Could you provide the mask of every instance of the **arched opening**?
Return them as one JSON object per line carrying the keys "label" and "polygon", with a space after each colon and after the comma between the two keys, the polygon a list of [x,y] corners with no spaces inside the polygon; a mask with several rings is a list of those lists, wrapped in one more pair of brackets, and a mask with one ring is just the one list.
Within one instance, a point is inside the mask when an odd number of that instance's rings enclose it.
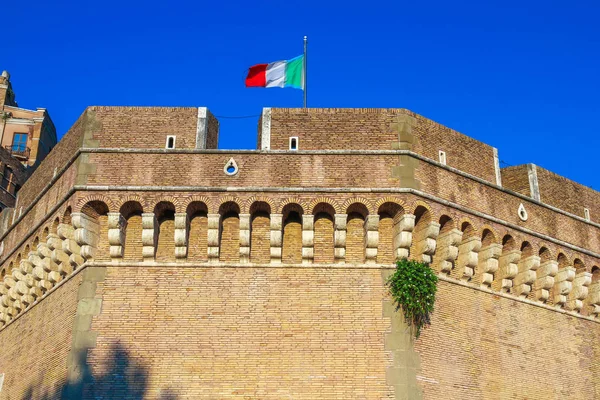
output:
{"label": "arched opening", "polygon": [[534,255],[534,253],[533,248],[529,242],[525,241],[524,241],[521,246],[521,259],[524,259]]}
{"label": "arched opening", "polygon": [[584,263],[579,258],[575,258],[573,267],[574,266],[576,270],[576,274],[579,274],[583,272],[586,272],[586,267]]}
{"label": "arched opening", "polygon": [[220,261],[235,262],[239,262],[240,256],[240,237],[239,218],[240,208],[235,202],[226,202],[220,206],[219,213],[221,216],[220,243]]}
{"label": "arched opening", "polygon": [[335,209],[330,204],[324,203],[320,203],[315,206],[313,211],[314,219],[314,263],[334,263],[334,221]]}
{"label": "arched opening", "polygon": [[206,262],[208,259],[207,240],[208,234],[208,208],[206,204],[202,202],[196,201],[189,204],[186,211],[189,223],[188,232],[188,255],[187,257],[189,261],[195,261]]}
{"label": "arched opening", "polygon": [[14,265],[18,268],[19,268],[21,260],[22,260],[22,255],[23,254],[19,253],[16,258],[15,260],[15,264]]}
{"label": "arched opening", "polygon": [[507,234],[503,237],[502,241],[503,249],[503,253],[509,251],[516,250],[516,243],[513,237],[512,236]]}
{"label": "arched opening", "polygon": [[58,228],[58,226],[60,222],[58,217],[56,217],[53,222],[52,225],[51,233],[56,234],[57,234]]}
{"label": "arched opening", "polygon": [[6,269],[4,268],[3,267],[0,271],[0,281],[3,280],[6,274]]}
{"label": "arched opening", "polygon": [[365,262],[365,223],[368,213],[368,209],[364,204],[358,203],[354,203],[347,208],[347,225],[346,248],[346,255],[345,262],[359,264]]}
{"label": "arched opening", "polygon": [[6,270],[6,275],[10,276],[11,274],[12,276],[12,272],[14,268],[14,263],[12,262],[10,262],[8,268],[7,272]]}
{"label": "arched opening", "polygon": [[600,281],[600,269],[598,266],[594,266],[591,271],[592,275],[592,284],[599,283]]}
{"label": "arched opening", "polygon": [[304,212],[302,208],[299,204],[292,203],[285,205],[282,211],[283,225],[282,250],[282,263],[297,264],[302,262],[302,216]]}
{"label": "arched opening", "polygon": [[[42,237],[44,241],[48,239],[47,238],[49,234],[49,228],[47,227],[45,227],[43,231],[43,233]],[[36,248],[37,250],[37,247]]]}
{"label": "arched opening", "polygon": [[251,222],[250,253],[250,261],[254,263],[266,263],[270,262],[270,219],[271,209],[268,203],[259,201],[252,204],[250,208]]}
{"label": "arched opening", "polygon": [[484,248],[496,243],[496,239],[495,236],[492,231],[488,229],[484,229],[482,233],[482,248]]}
{"label": "arched opening", "polygon": [[440,226],[440,235],[445,234],[452,230],[455,226],[454,222],[452,218],[446,215],[442,215],[440,218],[439,222]]}
{"label": "arched opening", "polygon": [[474,227],[468,222],[463,222],[461,225],[461,230],[463,233],[462,239],[463,243],[466,239],[470,239],[478,235]]}
{"label": "arched opening", "polygon": [[559,270],[567,267],[570,266],[570,261],[564,253],[559,253],[557,259],[559,267]]}
{"label": "arched opening", "polygon": [[63,214],[62,222],[61,222],[62,224],[71,225],[71,218],[72,210],[70,206],[68,207],[67,207]]}
{"label": "arched opening", "polygon": [[390,202],[386,202],[379,207],[378,212],[380,220],[379,221],[379,240],[377,258],[377,262],[381,264],[390,264],[396,262],[396,253],[394,243],[395,238],[399,232],[399,223],[404,211],[400,205]]}
{"label": "arched opening", "polygon": [[[107,205],[101,201],[95,200],[87,203],[82,207],[81,212],[87,216],[93,221],[97,223],[97,239],[96,250],[94,258],[97,261],[105,261],[110,259],[108,236],[108,215],[109,210]],[[58,227],[58,217],[55,221],[56,227]],[[53,224],[53,233],[56,232]]]}
{"label": "arched opening", "polygon": [[551,254],[550,250],[546,247],[542,246],[539,251],[540,263],[542,264],[553,260],[552,254]]}
{"label": "arched opening", "polygon": [[158,238],[157,242],[156,255],[155,257],[157,261],[170,261],[174,260],[174,251],[175,246],[174,241],[174,231],[175,207],[171,202],[165,201],[160,201],[155,207],[154,212],[158,226]]}
{"label": "arched opening", "polygon": [[143,207],[138,201],[127,201],[121,206],[120,211],[121,215],[127,222],[125,233],[125,237],[124,254],[123,259],[127,261],[143,261],[142,250],[142,221]]}

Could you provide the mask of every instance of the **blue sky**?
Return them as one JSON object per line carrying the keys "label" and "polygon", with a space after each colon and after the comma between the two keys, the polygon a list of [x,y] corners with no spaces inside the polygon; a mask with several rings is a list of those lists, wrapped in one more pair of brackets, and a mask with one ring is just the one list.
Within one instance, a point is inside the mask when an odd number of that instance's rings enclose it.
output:
{"label": "blue sky", "polygon": [[[10,70],[19,105],[26,108],[47,107],[61,136],[88,105],[207,106],[217,116],[257,116],[263,107],[301,107],[303,92],[292,89],[244,89],[245,70],[252,64],[285,59],[301,54],[303,34],[309,36],[309,107],[405,107],[498,148],[502,162],[512,165],[532,162],[600,191],[600,73],[600,3],[596,1],[424,1],[418,2],[384,1],[363,2],[337,1],[278,2],[274,1],[167,2],[150,0],[143,2],[124,1],[76,2],[27,1],[3,4],[3,35],[0,68]],[[256,148],[257,117],[242,119],[221,119],[220,148]]]}

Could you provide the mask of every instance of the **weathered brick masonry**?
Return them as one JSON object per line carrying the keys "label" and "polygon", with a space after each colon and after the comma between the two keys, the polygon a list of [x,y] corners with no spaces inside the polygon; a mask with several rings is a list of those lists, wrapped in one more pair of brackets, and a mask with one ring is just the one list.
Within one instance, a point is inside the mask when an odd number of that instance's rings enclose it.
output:
{"label": "weathered brick masonry", "polygon": [[[407,110],[341,109],[265,109],[259,123],[258,151],[218,151],[218,122],[206,108],[89,107],[22,188],[0,235],[0,374],[5,373],[0,399],[97,398],[141,399],[438,399],[490,398],[499,399],[592,399],[600,397],[600,194],[532,165],[499,169],[497,150]],[[432,325],[416,342],[388,297],[385,282],[397,257],[408,257],[429,262],[441,278]],[[175,136],[174,148],[166,148],[169,136]],[[297,149],[289,149],[291,137],[297,138]]]}

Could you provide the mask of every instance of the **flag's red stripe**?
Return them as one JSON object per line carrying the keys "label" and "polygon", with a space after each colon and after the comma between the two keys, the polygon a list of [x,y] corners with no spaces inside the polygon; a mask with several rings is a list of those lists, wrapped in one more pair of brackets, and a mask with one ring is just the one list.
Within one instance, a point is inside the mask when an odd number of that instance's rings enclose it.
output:
{"label": "flag's red stripe", "polygon": [[246,87],[266,87],[266,71],[268,64],[258,64],[249,68],[248,74],[245,83]]}

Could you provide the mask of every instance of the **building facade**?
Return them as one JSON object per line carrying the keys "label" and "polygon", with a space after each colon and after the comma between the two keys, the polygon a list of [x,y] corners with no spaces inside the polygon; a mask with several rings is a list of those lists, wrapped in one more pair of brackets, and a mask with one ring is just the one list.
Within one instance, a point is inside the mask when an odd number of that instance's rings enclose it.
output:
{"label": "building facade", "polygon": [[[405,109],[264,109],[259,121],[258,150],[218,150],[218,122],[206,108],[89,107],[23,186],[14,209],[5,209],[0,216],[10,223],[0,227],[0,399],[401,399],[595,399],[600,395],[600,194],[532,164],[500,169],[497,150]],[[401,256],[429,262],[440,278],[432,324],[416,341],[388,296],[386,280]]]}
{"label": "building facade", "polygon": [[35,167],[48,155],[57,142],[56,129],[46,109],[41,107],[34,110],[20,108],[17,103],[10,79],[10,74],[4,70],[0,76],[0,115],[2,119],[0,127],[0,146],[26,166]]}

